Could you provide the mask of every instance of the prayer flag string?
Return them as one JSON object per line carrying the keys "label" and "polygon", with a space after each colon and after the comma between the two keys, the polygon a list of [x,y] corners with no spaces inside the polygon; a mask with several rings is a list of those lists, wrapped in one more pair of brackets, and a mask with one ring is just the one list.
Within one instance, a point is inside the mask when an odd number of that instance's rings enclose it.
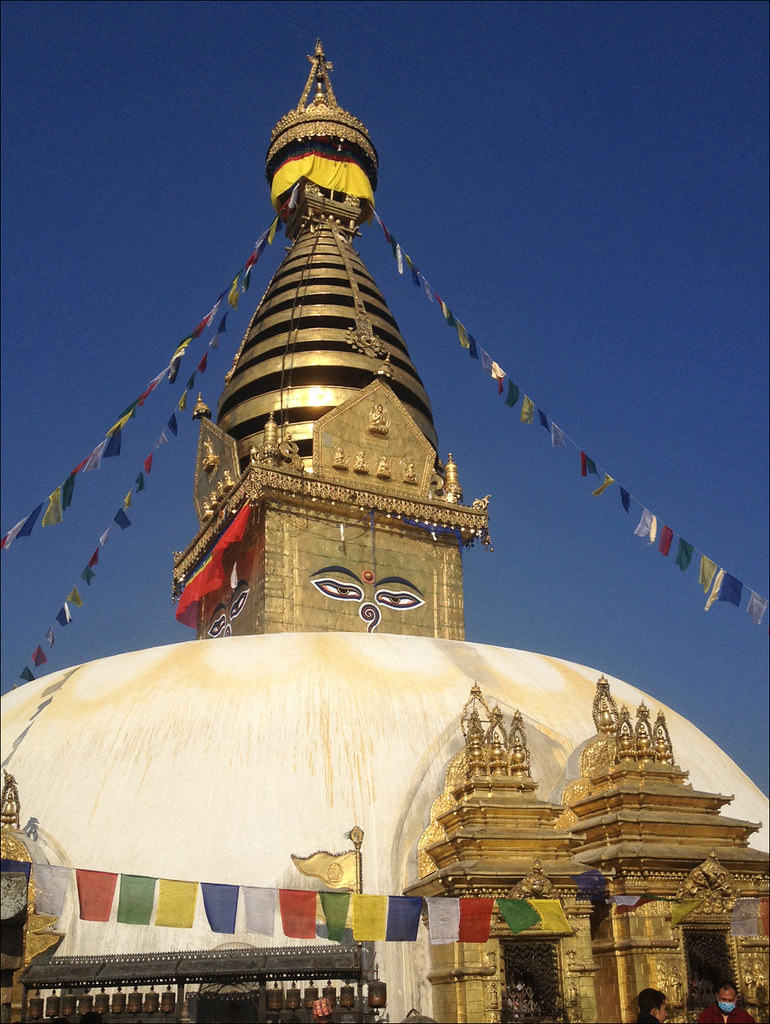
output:
{"label": "prayer flag string", "polygon": [[[559,426],[555,423],[515,384],[507,373],[477,342],[416,266],[377,213],[373,210],[373,216],[380,226],[396,260],[399,274],[403,275],[404,260],[410,269],[413,283],[422,287],[428,299],[437,304],[447,325],[457,333],[459,343],[469,354],[470,358],[478,360],[483,371],[496,382],[498,394],[505,395],[504,403],[513,410],[522,396],[520,422],[530,425],[537,422],[548,432],[552,447],[568,447],[579,453],[581,476],[596,475],[601,482],[590,493],[597,498],[617,484],[622,508],[629,515],[632,501],[642,509],[642,518],[634,533],[638,536],[647,538],[651,546],[658,539],[657,549],[662,556],[668,556],[676,540],[674,563],[681,572],[686,572],[695,554],[700,558],[700,582],[707,594],[713,579],[712,589],[705,606],[707,611],[716,600],[741,606],[744,591],[749,595],[746,610],[754,624],[761,625],[767,611],[768,599],[745,586],[741,581],[727,573],[703,553],[668,525],[663,525],[657,539],[657,517],[612,475],[601,467]],[[704,584],[704,566],[715,567]]]}

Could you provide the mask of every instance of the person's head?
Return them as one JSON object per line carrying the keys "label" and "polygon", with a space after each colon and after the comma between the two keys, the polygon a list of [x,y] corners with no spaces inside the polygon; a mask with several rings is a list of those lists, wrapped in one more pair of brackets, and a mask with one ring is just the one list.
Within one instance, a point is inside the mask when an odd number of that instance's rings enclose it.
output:
{"label": "person's head", "polygon": [[639,1010],[643,1013],[647,1013],[663,1024],[667,1019],[666,996],[664,992],[651,988],[646,988],[639,993],[638,998]]}
{"label": "person's head", "polygon": [[717,1003],[720,1009],[725,1013],[730,1013],[735,1008],[737,996],[737,989],[732,981],[727,980],[720,982],[717,992]]}

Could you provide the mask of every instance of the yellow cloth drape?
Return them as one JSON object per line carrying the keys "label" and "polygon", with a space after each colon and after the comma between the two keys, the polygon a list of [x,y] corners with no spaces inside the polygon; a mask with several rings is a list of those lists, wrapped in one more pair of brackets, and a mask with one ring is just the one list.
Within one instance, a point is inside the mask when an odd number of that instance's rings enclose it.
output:
{"label": "yellow cloth drape", "polygon": [[276,210],[280,208],[279,197],[293,186],[302,176],[319,186],[365,199],[374,205],[373,193],[370,181],[361,167],[353,162],[332,160],[316,154],[307,154],[296,158],[288,160],[277,169],[273,178],[271,189],[271,202]]}
{"label": "yellow cloth drape", "polygon": [[193,924],[197,895],[198,883],[194,882],[160,879],[158,901],[155,922],[156,926],[191,928]]}
{"label": "yellow cloth drape", "polygon": [[672,927],[677,925],[698,907],[703,903],[703,899],[691,899],[689,900],[683,900],[676,903],[672,904],[671,915],[671,923]]}

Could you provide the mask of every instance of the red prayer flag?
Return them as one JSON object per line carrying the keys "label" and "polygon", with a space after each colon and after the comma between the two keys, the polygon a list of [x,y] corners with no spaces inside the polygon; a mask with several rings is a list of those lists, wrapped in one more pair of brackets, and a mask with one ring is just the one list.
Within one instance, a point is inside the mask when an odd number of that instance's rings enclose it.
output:
{"label": "red prayer flag", "polygon": [[659,543],[659,552],[665,556],[669,554],[670,549],[674,534],[672,530],[667,525],[662,527]]}
{"label": "red prayer flag", "polygon": [[581,451],[580,453],[581,469],[581,476],[586,478],[587,474],[587,465],[586,456],[585,452]]}
{"label": "red prayer flag", "polygon": [[109,918],[118,876],[114,873],[76,869],[76,875],[78,894],[80,906],[80,920],[107,922]]}
{"label": "red prayer flag", "polygon": [[301,938],[314,939],[316,932],[316,893],[312,891],[279,889],[280,908],[284,935],[291,938]]}
{"label": "red prayer flag", "polygon": [[503,393],[503,378],[501,377],[499,378],[498,379],[498,393],[501,394]]}
{"label": "red prayer flag", "polygon": [[206,369],[207,363],[207,352],[205,352],[199,363],[197,367],[197,372],[204,373]]}
{"label": "red prayer flag", "polygon": [[459,942],[485,942],[489,940],[490,925],[494,902],[493,898],[461,898],[460,906]]}
{"label": "red prayer flag", "polygon": [[32,661],[35,666],[39,666],[47,662],[47,659],[43,650],[39,644],[33,653],[32,657]]}
{"label": "red prayer flag", "polygon": [[83,460],[82,460],[80,464],[71,471],[71,476],[77,474],[84,466],[90,456],[88,456]]}
{"label": "red prayer flag", "polygon": [[99,548],[97,548],[92,555],[88,563],[87,564],[90,569],[97,564],[99,559]]}
{"label": "red prayer flag", "polygon": [[655,901],[651,898],[641,897],[633,904],[615,904],[614,911],[617,914],[627,913],[632,912],[647,903]]}
{"label": "red prayer flag", "polygon": [[250,504],[246,503],[216,544],[211,554],[194,576],[188,581],[181,596],[175,617],[180,623],[196,629],[199,603],[204,597],[217,589],[226,579],[223,561],[226,550],[233,544],[243,540],[249,523]]}
{"label": "red prayer flag", "polygon": [[151,452],[144,461],[144,469],[147,474],[150,474],[152,465],[153,457],[153,453]]}

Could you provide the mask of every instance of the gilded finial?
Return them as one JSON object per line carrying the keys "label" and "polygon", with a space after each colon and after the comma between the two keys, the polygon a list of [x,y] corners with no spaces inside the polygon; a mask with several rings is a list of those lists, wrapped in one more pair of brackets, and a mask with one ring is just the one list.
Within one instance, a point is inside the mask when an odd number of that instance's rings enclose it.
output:
{"label": "gilded finial", "polygon": [[628,708],[624,705],[621,709],[618,720],[617,731],[616,753],[615,760],[618,763],[625,759],[634,757],[634,733]]}
{"label": "gilded finial", "polygon": [[20,804],[18,788],[15,778],[5,769],[3,769],[3,784],[0,815],[0,826],[19,830],[20,826]]}
{"label": "gilded finial", "polygon": [[459,483],[459,476],[457,466],[453,459],[452,453],[449,454],[445,469],[444,485],[443,492],[444,498],[447,502],[458,503],[462,502],[463,493],[462,488]]}
{"label": "gilded finial", "polygon": [[530,758],[524,725],[521,713],[517,710],[513,715],[510,734],[510,774],[512,778],[523,780],[531,780],[531,771]]}
{"label": "gilded finial", "polygon": [[211,410],[203,400],[201,391],[200,393],[199,391],[196,403],[193,409],[192,418],[197,420],[205,418],[210,420],[212,417]]}
{"label": "gilded finial", "polygon": [[660,763],[674,763],[673,748],[663,711],[658,713],[653,730],[653,740],[655,760]]}
{"label": "gilded finial", "polygon": [[635,750],[638,759],[652,759],[654,755],[653,744],[652,727],[650,721],[650,711],[642,700],[637,710],[637,719],[634,732]]}
{"label": "gilded finial", "polygon": [[596,692],[592,707],[593,720],[598,734],[605,735],[614,735],[617,729],[618,719],[618,711],[616,703],[610,692],[609,681],[602,675],[597,682]]}

